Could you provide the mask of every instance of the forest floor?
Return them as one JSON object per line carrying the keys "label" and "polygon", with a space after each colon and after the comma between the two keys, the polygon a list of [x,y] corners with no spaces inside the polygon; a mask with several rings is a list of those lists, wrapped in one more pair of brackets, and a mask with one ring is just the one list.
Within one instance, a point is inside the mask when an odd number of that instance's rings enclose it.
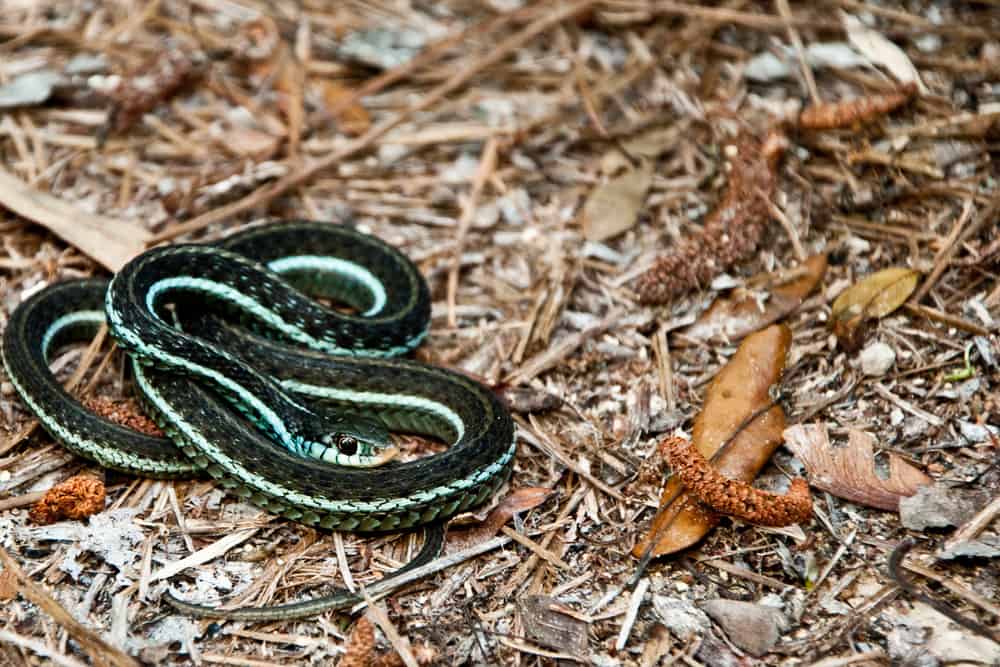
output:
{"label": "forest floor", "polygon": [[[251,623],[199,621],[177,614],[161,599],[165,591],[205,602],[264,606],[315,597],[342,583],[369,585],[416,553],[420,533],[374,538],[311,529],[227,496],[210,481],[155,481],[108,473],[64,450],[37,426],[6,375],[0,374],[0,664],[411,665],[875,665],[1000,664],[1000,172],[1000,4],[860,1],[683,3],[660,0],[421,2],[8,0],[0,5],[0,328],[21,301],[56,280],[108,275],[151,243],[208,241],[264,217],[348,222],[402,249],[427,277],[433,300],[432,324],[418,359],[473,374],[505,397],[519,427],[514,473],[490,506],[452,522],[449,554],[490,542],[488,549],[371,604],[302,621]],[[677,437],[687,438],[726,475],[782,495],[794,477],[809,480],[813,502],[797,517],[794,502],[711,477],[701,501],[748,501],[745,513],[725,517],[663,487],[667,477],[701,461]],[[123,356],[107,346],[61,350],[52,363],[60,379],[82,368],[77,394],[103,405],[131,395]],[[107,507],[89,518],[42,525],[28,511],[53,485],[82,474],[104,481]],[[745,416],[767,413],[766,432],[728,441]],[[712,381],[729,364],[729,385]]]}

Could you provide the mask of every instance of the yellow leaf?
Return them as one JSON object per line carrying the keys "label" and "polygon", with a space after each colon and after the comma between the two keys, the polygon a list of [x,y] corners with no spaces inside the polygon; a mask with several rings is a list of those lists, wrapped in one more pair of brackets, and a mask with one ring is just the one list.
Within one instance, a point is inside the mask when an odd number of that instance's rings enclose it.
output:
{"label": "yellow leaf", "polygon": [[882,318],[899,308],[911,296],[919,281],[920,275],[917,271],[901,267],[892,267],[872,274],[848,288],[837,297],[831,308],[831,325],[842,345],[848,349],[858,349],[863,341],[866,323],[870,320]]}

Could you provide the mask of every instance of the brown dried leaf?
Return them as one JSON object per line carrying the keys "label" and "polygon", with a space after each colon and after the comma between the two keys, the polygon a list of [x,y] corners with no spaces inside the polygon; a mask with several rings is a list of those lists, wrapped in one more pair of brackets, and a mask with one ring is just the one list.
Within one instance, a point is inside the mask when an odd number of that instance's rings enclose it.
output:
{"label": "brown dried leaf", "polygon": [[846,13],[841,16],[849,41],[853,47],[872,62],[884,67],[899,81],[904,84],[914,84],[923,93],[927,91],[921,80],[917,69],[904,50],[877,31],[869,27],[855,16]]}
{"label": "brown dried leaf", "polygon": [[870,320],[882,318],[899,308],[911,295],[918,284],[920,275],[917,271],[901,267],[894,267],[875,272],[849,287],[836,298],[831,308],[831,327],[842,345],[848,350],[859,349],[865,336],[866,325]]}
{"label": "brown dried leaf", "polygon": [[807,295],[812,292],[822,279],[827,267],[826,254],[818,254],[806,260],[792,280],[782,283],[782,276],[776,275],[769,278],[770,294],[763,303],[758,298],[759,290],[738,289],[725,298],[719,298],[692,324],[680,331],[682,335],[674,342],[678,347],[713,340],[734,341],[775,322],[792,312],[801,305]]}
{"label": "brown dried leaf", "polygon": [[326,106],[326,110],[331,114],[336,122],[338,130],[347,136],[358,136],[366,132],[371,126],[371,117],[365,108],[358,101],[348,102],[354,95],[353,90],[336,81],[323,81],[319,83],[320,92]]}
{"label": "brown dried leaf", "polygon": [[0,168],[0,205],[25,218],[42,225],[111,271],[118,271],[130,259],[144,250],[151,235],[143,226],[130,220],[117,219],[90,213],[71,203],[31,187],[12,174]]}
{"label": "brown dried leaf", "polygon": [[620,148],[615,148],[606,152],[601,159],[600,168],[602,173],[607,176],[612,176],[633,167],[633,161],[639,159],[654,160],[671,148],[677,145],[680,133],[690,125],[682,122],[665,127],[656,127],[641,132],[619,143]]}
{"label": "brown dried leaf", "polygon": [[898,512],[900,498],[914,495],[918,488],[931,483],[932,479],[897,455],[889,453],[889,474],[887,479],[881,479],[875,474],[873,448],[874,438],[861,431],[850,429],[847,446],[835,449],[830,442],[826,426],[822,424],[810,425],[798,424],[784,431],[785,445],[802,461],[810,476],[810,484],[839,497],[868,506]]}
{"label": "brown dried leaf", "polygon": [[[782,441],[785,419],[784,411],[777,405],[758,415],[741,430],[744,423],[771,403],[769,390],[780,378],[791,339],[791,331],[786,325],[773,325],[745,338],[733,357],[714,379],[707,392],[704,405],[695,422],[692,441],[705,458],[711,461],[724,443],[733,438],[713,462],[716,469],[727,477],[749,482],[753,479]],[[671,477],[661,496],[661,506],[648,534],[633,548],[633,555],[641,557],[650,543],[655,539],[654,556],[669,554],[690,546],[706,535],[719,521],[719,515],[707,509],[685,491],[677,477]]]}
{"label": "brown dried leaf", "polygon": [[258,161],[268,160],[275,155],[281,142],[280,138],[269,133],[247,127],[235,126],[223,132],[216,140],[221,147],[239,157],[245,157]]}
{"label": "brown dried leaf", "polygon": [[450,531],[448,538],[448,550],[462,550],[483,542],[494,537],[507,522],[516,514],[533,508],[545,502],[552,495],[552,489],[544,487],[523,487],[511,492],[493,509],[479,525],[460,531]]}
{"label": "brown dried leaf", "polygon": [[636,168],[625,172],[596,187],[591,193],[584,205],[582,216],[583,234],[586,239],[593,241],[603,241],[618,235],[634,226],[652,180],[653,166],[650,161],[644,161]]}

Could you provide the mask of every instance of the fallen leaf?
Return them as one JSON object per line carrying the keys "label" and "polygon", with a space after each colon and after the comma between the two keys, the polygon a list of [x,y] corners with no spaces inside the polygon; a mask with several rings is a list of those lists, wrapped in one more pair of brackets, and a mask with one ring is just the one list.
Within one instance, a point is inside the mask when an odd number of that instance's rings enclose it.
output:
{"label": "fallen leaf", "polygon": [[[782,275],[771,276],[764,287],[752,290],[739,288],[725,298],[717,298],[707,310],[692,324],[679,331],[675,343],[678,347],[715,340],[721,342],[736,341],[781,319],[799,307],[807,295],[812,292],[822,279],[827,267],[826,254],[818,254],[807,259],[795,274],[794,279],[782,281]],[[770,291],[761,298],[761,293],[765,290]]]}
{"label": "fallen leaf", "polygon": [[760,657],[770,652],[780,639],[782,634],[789,626],[788,620],[780,610],[772,607],[750,602],[724,599],[713,599],[700,603],[700,607],[723,629],[730,640],[738,647],[756,657]]}
{"label": "fallen leaf", "polygon": [[516,514],[534,508],[547,500],[552,494],[552,489],[543,487],[525,487],[514,490],[504,497],[496,507],[489,512],[479,525],[460,531],[455,530],[449,531],[447,547],[449,551],[459,551],[489,540],[497,534],[501,528]]}
{"label": "fallen leaf", "polygon": [[653,166],[651,161],[642,161],[638,167],[623,173],[596,187],[591,193],[583,207],[582,219],[583,235],[588,241],[603,241],[613,237],[631,228],[635,224],[652,180]]}
{"label": "fallen leaf", "polygon": [[371,125],[371,118],[366,109],[356,100],[348,102],[354,95],[353,90],[336,81],[322,81],[319,85],[320,93],[326,107],[326,111],[332,115],[339,131],[348,136],[359,136],[368,130]]}
{"label": "fallen leaf", "polygon": [[[759,415],[771,402],[770,389],[780,378],[791,339],[791,331],[786,325],[773,325],[746,337],[730,361],[713,380],[707,392],[703,408],[696,419],[693,429],[692,442],[706,459],[710,460],[718,471],[727,477],[749,482],[754,478],[780,444],[785,423],[785,414],[777,404]],[[686,492],[677,478],[672,476],[661,495],[661,506],[648,533],[633,549],[633,556],[642,557],[649,544],[656,541],[651,555],[659,556],[675,552],[695,544],[718,523],[720,516],[706,508]],[[732,437],[725,450],[718,451]],[[743,426],[755,414],[753,421]]]}
{"label": "fallen leaf", "polygon": [[872,320],[878,319],[892,313],[904,303],[913,292],[919,281],[920,275],[917,271],[901,267],[893,267],[873,273],[844,290],[835,300],[831,308],[831,327],[842,345],[849,350],[859,349],[863,343],[866,336],[867,326]]}
{"label": "fallen leaf", "polygon": [[830,441],[826,426],[822,424],[808,425],[798,424],[784,431],[785,444],[805,466],[810,476],[810,484],[835,496],[868,506],[898,512],[900,499],[915,494],[920,487],[932,483],[931,478],[899,456],[889,452],[889,473],[886,479],[879,478],[875,472],[873,437],[859,430],[849,430],[847,446],[835,449]]}
{"label": "fallen leaf", "polygon": [[627,169],[632,169],[634,165],[633,160],[640,159],[654,160],[671,148],[677,145],[681,133],[688,127],[688,123],[679,123],[663,127],[655,127],[640,132],[620,142],[617,147],[607,151],[602,157],[600,164],[601,173],[607,176],[613,176]]}
{"label": "fallen leaf", "polygon": [[893,42],[889,40],[880,33],[868,27],[855,16],[845,13],[841,16],[850,44],[874,64],[883,66],[901,83],[915,83],[922,94],[926,92],[926,88],[921,80],[917,69],[903,50]]}
{"label": "fallen leaf", "polygon": [[130,259],[144,250],[147,242],[151,237],[150,233],[138,223],[89,213],[71,203],[31,187],[0,167],[0,205],[25,218],[42,225],[111,271],[118,271]]}
{"label": "fallen leaf", "polygon": [[251,158],[256,161],[264,161],[274,156],[278,149],[281,139],[269,133],[247,127],[235,126],[224,131],[215,140],[227,150],[238,156]]}
{"label": "fallen leaf", "polygon": [[983,488],[964,488],[946,483],[922,486],[912,495],[899,500],[900,523],[905,528],[916,531],[923,531],[964,525],[991,501],[991,492]]}

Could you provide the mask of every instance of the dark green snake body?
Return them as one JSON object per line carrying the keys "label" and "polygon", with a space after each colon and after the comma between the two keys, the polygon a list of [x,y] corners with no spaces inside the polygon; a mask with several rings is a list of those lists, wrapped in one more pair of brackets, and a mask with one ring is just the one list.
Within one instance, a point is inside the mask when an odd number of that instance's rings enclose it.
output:
{"label": "dark green snake body", "polygon": [[[115,276],[110,288],[101,279],[56,283],[23,302],[14,312],[3,336],[3,361],[13,385],[45,429],[69,449],[106,467],[149,477],[184,477],[207,471],[232,493],[269,510],[310,525],[337,530],[383,532],[434,524],[486,500],[509,476],[514,454],[514,427],[510,415],[491,390],[461,374],[394,357],[420,344],[429,322],[429,293],[416,268],[398,251],[372,237],[343,226],[302,221],[275,223],[249,229],[212,245],[166,246],[140,255]],[[145,436],[90,413],[64,391],[48,368],[48,353],[57,346],[92,336],[106,316],[113,336],[131,356],[139,396],[170,439]],[[382,429],[435,436],[451,443],[446,452],[412,461],[371,467],[367,440]],[[358,600],[349,593],[282,607],[221,612],[170,599],[188,613],[248,619],[301,617]],[[361,315],[341,314],[310,299],[301,292],[350,304]],[[436,527],[413,567],[433,556],[442,539]],[[362,445],[356,452],[344,448],[344,443]]]}

